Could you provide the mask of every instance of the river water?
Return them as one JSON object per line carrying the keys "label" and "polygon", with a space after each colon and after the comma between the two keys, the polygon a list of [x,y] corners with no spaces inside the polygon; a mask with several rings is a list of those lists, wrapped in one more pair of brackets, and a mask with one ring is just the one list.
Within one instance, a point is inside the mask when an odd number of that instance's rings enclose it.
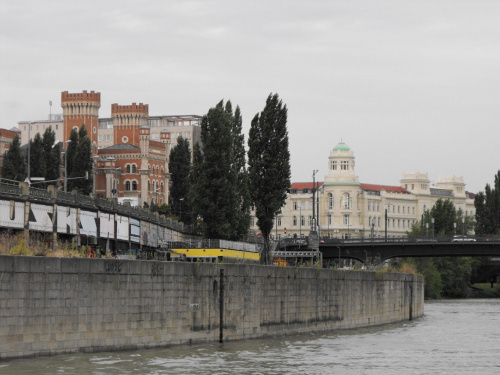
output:
{"label": "river water", "polygon": [[490,299],[486,300],[461,300],[425,302],[425,316],[420,319],[372,328],[316,334],[298,335],[262,340],[254,340],[175,347],[166,349],[90,354],[75,354],[0,362],[0,374],[93,374],[97,375],[128,374],[281,374],[444,374],[500,374],[500,300]]}

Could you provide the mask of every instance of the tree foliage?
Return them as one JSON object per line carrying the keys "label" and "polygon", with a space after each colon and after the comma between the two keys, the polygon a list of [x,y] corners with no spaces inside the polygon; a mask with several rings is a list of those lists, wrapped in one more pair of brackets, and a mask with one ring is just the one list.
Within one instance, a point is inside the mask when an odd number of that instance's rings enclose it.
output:
{"label": "tree foliage", "polygon": [[481,234],[500,234],[500,171],[498,171],[494,178],[494,184],[492,188],[488,183],[485,187],[485,191],[478,193],[475,197],[476,221],[476,233]]}
{"label": "tree foliage", "polygon": [[189,145],[189,141],[182,137],[177,138],[177,145],[171,149],[169,160],[169,171],[171,175],[170,202],[172,211],[179,219],[181,221],[187,224],[191,224],[191,210],[188,198],[191,183],[190,179],[191,159],[191,151]]}
{"label": "tree foliage", "polygon": [[20,139],[17,133],[14,137],[9,149],[4,155],[2,170],[2,178],[3,178],[15,181],[24,181],[26,178],[27,172],[25,160],[21,152],[20,143]]}
{"label": "tree foliage", "polygon": [[[92,192],[92,171],[93,165],[91,145],[91,141],[88,137],[84,123],[80,128],[77,134],[78,138],[75,139],[76,130],[72,130],[70,137],[71,141],[67,149],[68,177],[72,179],[67,181],[68,191],[74,190],[87,195]],[[89,178],[85,178],[86,175]]]}
{"label": "tree foliage", "polygon": [[45,161],[46,170],[45,175],[45,180],[50,182],[45,185],[54,185],[58,184],[58,179],[60,179],[60,157],[61,153],[60,148],[58,144],[56,144],[56,135],[50,126],[45,131],[42,139]]}
{"label": "tree foliage", "polygon": [[43,141],[40,133],[37,133],[34,138],[34,139],[29,141],[30,143],[30,178],[38,177],[45,178],[46,172],[46,163],[45,158]]}
{"label": "tree foliage", "polygon": [[231,131],[233,143],[233,167],[236,178],[236,187],[237,195],[235,225],[236,236],[238,239],[247,235],[250,224],[250,212],[251,200],[249,188],[248,172],[246,168],[246,153],[244,141],[244,136],[242,132],[242,118],[239,106],[237,106],[233,116],[231,105],[229,101],[226,104],[226,111],[231,119]]}
{"label": "tree foliage", "polygon": [[206,238],[214,238],[235,240],[239,239],[238,222],[238,213],[240,198],[240,193],[238,189],[238,179],[235,166],[233,131],[232,125],[234,120],[232,113],[227,109],[231,106],[221,101],[203,117],[201,128],[201,138],[203,146],[203,158],[199,157],[199,152],[195,150],[194,167],[196,181],[192,187],[192,192],[189,196],[193,213],[199,222],[199,226]]}
{"label": "tree foliage", "polygon": [[290,187],[290,155],[288,145],[287,118],[287,109],[276,93],[267,97],[265,108],[260,114],[256,114],[251,123],[248,144],[249,181],[252,201],[256,210],[257,224],[264,240],[264,247],[261,258],[262,263],[269,263],[269,237],[273,227],[274,218],[286,202],[287,193]]}

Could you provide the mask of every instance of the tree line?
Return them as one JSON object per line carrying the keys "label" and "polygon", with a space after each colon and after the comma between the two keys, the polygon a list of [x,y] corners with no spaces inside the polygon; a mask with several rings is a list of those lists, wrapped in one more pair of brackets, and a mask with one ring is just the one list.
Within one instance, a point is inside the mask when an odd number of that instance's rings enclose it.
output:
{"label": "tree line", "polygon": [[269,238],[272,230],[274,217],[285,203],[290,186],[290,157],[288,143],[287,118],[287,108],[277,94],[269,94],[263,111],[255,115],[252,121],[248,138],[248,154],[245,150],[244,136],[242,132],[242,115],[238,105],[234,110],[231,102],[220,101],[203,116],[201,126],[201,144],[194,144],[192,163],[188,140],[180,137],[176,146],[172,148],[169,161],[169,170],[171,174],[171,185],[170,194],[171,210],[183,223],[195,225],[205,238],[240,240],[247,238],[250,225],[250,208],[255,207],[258,226],[264,241],[264,248],[261,259],[262,263],[269,263]]}
{"label": "tree line", "polygon": [[38,132],[33,139],[29,141],[29,163],[28,159],[28,152],[22,152],[19,135],[15,135],[9,149],[5,152],[2,169],[2,179],[9,181],[25,181],[28,176],[28,164],[30,179],[42,177],[43,181],[31,180],[32,187],[45,188],[50,185],[63,186],[65,177],[63,168],[66,162],[67,186],[68,191],[76,190],[82,194],[90,194],[92,190],[92,170],[93,166],[91,146],[91,142],[87,135],[88,134],[84,123],[79,130],[73,129],[70,134],[70,141],[67,146],[65,154],[63,154],[60,145],[56,142],[55,133],[49,126],[42,135]]}

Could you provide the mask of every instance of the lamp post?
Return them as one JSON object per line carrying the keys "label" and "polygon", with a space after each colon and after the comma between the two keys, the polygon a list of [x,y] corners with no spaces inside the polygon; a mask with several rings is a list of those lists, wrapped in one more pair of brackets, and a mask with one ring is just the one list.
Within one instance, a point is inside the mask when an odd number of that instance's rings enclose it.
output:
{"label": "lamp post", "polygon": [[456,235],[456,229],[457,223],[455,222],[453,223],[454,231],[454,235]]}
{"label": "lamp post", "polygon": [[315,176],[318,171],[319,170],[313,170],[313,176],[312,174],[313,179],[312,198],[312,202],[313,208],[312,206],[313,211],[312,216],[311,230],[314,231],[316,230],[315,221],[315,204],[316,206],[315,197],[315,191],[316,193],[315,184]]}
{"label": "lamp post", "polygon": [[433,218],[431,219],[432,225],[432,237],[434,240],[434,227],[435,219]]}
{"label": "lamp post", "polygon": [[462,235],[463,239],[465,235],[465,219],[466,218],[462,217]]}
{"label": "lamp post", "polygon": [[[65,148],[64,156],[65,160],[64,169],[64,192],[67,192],[67,145]],[[71,140],[68,140],[63,143],[71,143]]]}

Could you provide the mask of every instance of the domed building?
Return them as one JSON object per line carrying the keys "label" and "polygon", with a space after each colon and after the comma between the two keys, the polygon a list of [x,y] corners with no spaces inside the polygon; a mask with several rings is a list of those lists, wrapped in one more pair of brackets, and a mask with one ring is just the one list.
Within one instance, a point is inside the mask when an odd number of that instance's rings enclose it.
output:
{"label": "domed building", "polygon": [[[353,151],[345,142],[340,142],[330,152],[328,159],[328,171],[323,182],[296,182],[292,184],[286,203],[276,218],[273,233],[273,238],[292,237],[306,237],[311,229],[315,227],[321,237],[344,238],[384,238],[387,232],[387,238],[405,237],[415,223],[420,220],[425,211],[430,209],[439,198],[449,199],[467,215],[475,215],[473,194],[466,192],[462,177],[453,176],[444,178],[440,177],[436,186],[432,186],[426,174],[421,173],[403,174],[400,186],[382,185],[360,183],[355,171],[355,156]],[[251,232],[259,233],[254,215],[251,222]]]}

